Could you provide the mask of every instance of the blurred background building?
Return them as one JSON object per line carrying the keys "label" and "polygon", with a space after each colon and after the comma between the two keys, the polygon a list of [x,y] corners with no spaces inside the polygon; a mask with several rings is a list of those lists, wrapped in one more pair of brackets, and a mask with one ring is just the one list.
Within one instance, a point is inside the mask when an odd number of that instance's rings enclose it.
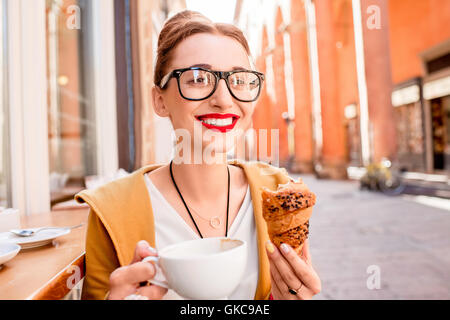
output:
{"label": "blurred background building", "polygon": [[358,167],[387,158],[410,171],[448,175],[450,168],[450,109],[449,101],[450,87],[450,1],[429,1],[385,0],[378,1],[358,0],[247,1],[241,0],[236,7],[235,23],[245,30],[252,44],[258,67],[268,75],[265,91],[255,114],[255,126],[280,128],[280,163],[297,172],[315,171],[320,176],[336,178],[346,177],[349,165]]}
{"label": "blurred background building", "polygon": [[[279,129],[280,164],[297,173],[315,173],[318,177],[339,179],[348,178],[349,168],[360,168],[386,157],[420,177],[432,176],[446,182],[450,171],[450,0],[236,0],[232,2],[234,21],[248,36],[257,68],[266,74],[267,81],[254,115],[254,129]],[[0,206],[15,206],[25,213],[48,211],[52,204],[68,199],[84,187],[90,176],[113,176],[120,167],[130,172],[146,164],[168,161],[172,155],[172,129],[169,121],[154,115],[151,98],[157,36],[166,18],[185,8],[191,8],[189,0],[0,0],[0,141]]]}

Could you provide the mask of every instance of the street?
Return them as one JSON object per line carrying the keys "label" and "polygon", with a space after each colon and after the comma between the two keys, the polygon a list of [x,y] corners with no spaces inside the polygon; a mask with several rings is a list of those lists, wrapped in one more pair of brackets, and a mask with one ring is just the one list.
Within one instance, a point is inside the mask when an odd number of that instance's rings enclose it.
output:
{"label": "street", "polygon": [[317,180],[313,175],[300,175],[312,192],[316,193],[317,201],[310,222],[310,245],[313,264],[322,280],[322,292],[314,299],[450,299],[450,200],[420,196],[409,196],[389,197],[379,193],[359,190],[358,181],[345,181]]}

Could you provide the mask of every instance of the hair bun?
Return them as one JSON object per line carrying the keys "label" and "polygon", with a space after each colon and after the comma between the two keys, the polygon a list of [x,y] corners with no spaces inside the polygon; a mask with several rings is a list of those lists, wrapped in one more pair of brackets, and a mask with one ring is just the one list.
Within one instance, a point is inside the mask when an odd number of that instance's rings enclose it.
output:
{"label": "hair bun", "polygon": [[156,61],[154,73],[154,82],[158,87],[162,79],[171,60],[171,54],[178,44],[189,36],[200,33],[206,33],[217,34],[231,37],[238,41],[243,47],[250,57],[250,51],[248,43],[242,31],[237,27],[231,24],[223,23],[215,23],[199,12],[188,10],[183,10],[170,18],[165,22],[158,38],[158,44]]}

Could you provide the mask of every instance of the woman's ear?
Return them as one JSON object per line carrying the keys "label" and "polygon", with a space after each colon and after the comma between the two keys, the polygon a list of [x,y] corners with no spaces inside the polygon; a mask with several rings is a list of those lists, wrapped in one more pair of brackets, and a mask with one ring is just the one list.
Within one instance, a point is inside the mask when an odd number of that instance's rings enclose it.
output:
{"label": "woman's ear", "polygon": [[153,106],[156,114],[161,117],[167,117],[169,116],[169,112],[166,106],[165,106],[163,97],[160,88],[156,86],[155,85],[152,89]]}

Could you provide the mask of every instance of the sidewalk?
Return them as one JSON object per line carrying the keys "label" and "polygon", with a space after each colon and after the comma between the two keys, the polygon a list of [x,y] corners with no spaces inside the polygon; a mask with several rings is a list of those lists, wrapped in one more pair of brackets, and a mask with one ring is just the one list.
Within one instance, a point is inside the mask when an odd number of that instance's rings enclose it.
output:
{"label": "sidewalk", "polygon": [[[444,198],[445,199],[450,199],[450,180],[448,176],[444,174],[430,174],[418,172],[407,172],[402,175],[404,181],[407,186],[403,194],[417,195],[421,195]],[[364,175],[367,169],[360,167],[349,167],[347,170],[349,178],[354,181],[359,181],[360,177]]]}
{"label": "sidewalk", "polygon": [[438,197],[448,199],[450,199],[450,186],[448,183],[440,182],[434,182],[415,180],[406,180],[407,187],[404,192],[405,194],[418,195],[424,195]]}
{"label": "sidewalk", "polygon": [[[413,199],[421,197],[409,196],[389,197],[379,193],[359,190],[358,181],[343,181],[319,180],[310,175],[300,175],[308,186],[318,197],[310,223],[310,243],[313,263],[322,280],[322,292],[315,299],[450,299],[450,211],[419,203]],[[380,272],[380,289],[368,290],[367,281],[372,274],[367,272],[368,268],[378,268]],[[445,202],[444,208],[449,208]]]}

